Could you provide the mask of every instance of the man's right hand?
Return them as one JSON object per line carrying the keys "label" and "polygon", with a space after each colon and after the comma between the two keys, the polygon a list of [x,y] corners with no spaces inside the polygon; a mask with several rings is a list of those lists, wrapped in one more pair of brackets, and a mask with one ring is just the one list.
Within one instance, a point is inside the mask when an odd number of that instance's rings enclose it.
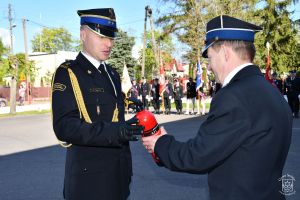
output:
{"label": "man's right hand", "polygon": [[138,141],[140,135],[141,136],[145,127],[138,125],[135,125],[138,123],[138,119],[134,117],[119,125],[120,134],[120,138],[121,142],[134,141]]}

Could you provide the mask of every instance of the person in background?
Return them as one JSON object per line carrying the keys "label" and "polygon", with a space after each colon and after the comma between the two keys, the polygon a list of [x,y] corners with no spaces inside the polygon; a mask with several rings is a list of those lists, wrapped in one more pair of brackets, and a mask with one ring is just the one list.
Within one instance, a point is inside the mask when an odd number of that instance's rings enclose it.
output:
{"label": "person in background", "polygon": [[272,75],[272,79],[273,83],[272,84],[278,89],[281,94],[283,94],[283,90],[284,90],[283,86],[284,86],[283,82],[280,77],[279,79],[278,76],[276,72],[273,72]]}
{"label": "person in background", "polygon": [[159,90],[159,79],[157,78],[156,77],[153,81],[153,83],[151,87],[151,98],[154,109],[154,113],[156,114],[160,114],[160,101],[159,97],[160,99]]}
{"label": "person in background", "polygon": [[[185,114],[194,114],[195,106],[196,94],[197,96],[196,89],[196,84],[190,76],[189,81],[189,83],[188,81],[186,86],[187,88],[187,96],[186,94],[187,99],[186,106],[186,110]],[[192,105],[192,110],[191,113],[189,108],[190,104],[190,102]]]}
{"label": "person in background", "polygon": [[182,114],[182,105],[183,91],[183,87],[180,83],[178,79],[175,79],[174,82],[174,91],[173,89],[174,95],[174,99],[177,112],[177,114]]}
{"label": "person in background", "polygon": [[[131,82],[132,82],[132,86],[129,92],[129,97],[131,97],[137,99],[138,99],[140,91],[139,85],[137,84],[135,79],[133,78]],[[133,112],[137,112],[137,106],[133,104],[130,105],[133,111]]]}
{"label": "person in background", "polygon": [[288,101],[290,107],[293,113],[293,115],[295,118],[299,118],[299,101],[298,96],[300,93],[300,78],[296,76],[296,70],[292,70],[290,71],[290,75],[286,80],[284,86]]}
{"label": "person in background", "polygon": [[117,30],[115,14],[113,8],[101,8],[99,9],[80,10],[77,12],[80,17],[80,38],[82,42],[82,50],[74,60],[67,61],[59,66],[54,75],[52,85],[52,105],[53,127],[54,131],[62,146],[67,147],[66,154],[64,185],[63,195],[65,199],[70,200],[96,199],[113,200],[127,200],[130,194],[130,186],[132,174],[132,161],[129,141],[136,141],[143,131],[143,127],[135,125],[137,121],[133,119],[130,121],[125,121],[125,113],[124,96],[121,90],[121,83],[119,73],[104,61],[108,59],[113,46]]}
{"label": "person in background", "polygon": [[163,93],[163,97],[165,112],[166,115],[170,114],[171,108],[171,100],[173,97],[173,89],[172,85],[167,78],[165,81],[165,88]]}
{"label": "person in background", "polygon": [[253,64],[255,53],[254,38],[255,32],[260,31],[260,27],[226,15],[222,15],[212,19],[207,23],[206,34],[206,43],[202,56],[208,58],[208,70],[212,71],[222,86],[212,100],[210,110],[206,119],[201,125],[196,136],[184,142],[178,141],[163,128],[161,128],[161,134],[142,138],[143,144],[149,153],[154,153],[160,165],[174,171],[191,173],[208,174],[208,181],[210,196],[210,200],[282,200],[286,197],[278,191],[282,191],[282,185],[280,181],[291,141],[293,117],[289,106],[281,94],[265,79],[258,66]]}
{"label": "person in background", "polygon": [[149,106],[150,94],[150,84],[148,83],[146,78],[144,77],[142,77],[142,82],[140,90],[141,91],[140,94],[144,107],[145,110],[149,110]]}
{"label": "person in background", "polygon": [[20,84],[18,92],[19,94],[19,105],[22,106],[24,105],[25,99],[26,89],[25,85],[21,84]]}

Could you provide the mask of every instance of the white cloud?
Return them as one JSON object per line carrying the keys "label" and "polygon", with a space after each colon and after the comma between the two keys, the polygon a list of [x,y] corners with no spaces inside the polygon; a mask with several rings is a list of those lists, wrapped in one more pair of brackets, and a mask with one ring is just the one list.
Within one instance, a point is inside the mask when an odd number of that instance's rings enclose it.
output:
{"label": "white cloud", "polygon": [[140,52],[142,48],[143,50],[143,45],[141,44],[135,44],[133,47],[132,51],[132,55],[137,61],[139,57],[139,52]]}
{"label": "white cloud", "polygon": [[4,46],[9,47],[10,47],[10,35],[9,30],[1,28],[0,29],[0,37]]}

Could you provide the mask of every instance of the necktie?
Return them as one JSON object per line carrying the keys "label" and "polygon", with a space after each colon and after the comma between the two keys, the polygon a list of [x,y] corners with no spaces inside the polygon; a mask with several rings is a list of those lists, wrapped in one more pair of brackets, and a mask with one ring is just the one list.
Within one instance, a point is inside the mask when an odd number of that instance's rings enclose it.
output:
{"label": "necktie", "polygon": [[99,65],[98,69],[101,73],[111,84],[110,86],[111,86],[113,90],[115,95],[117,96],[117,95],[116,91],[115,86],[110,76],[106,70],[106,68],[104,64],[100,64],[100,67]]}
{"label": "necktie", "polygon": [[105,68],[104,64],[100,64],[100,67],[99,65],[98,69],[105,78],[109,79],[109,78],[105,70]]}

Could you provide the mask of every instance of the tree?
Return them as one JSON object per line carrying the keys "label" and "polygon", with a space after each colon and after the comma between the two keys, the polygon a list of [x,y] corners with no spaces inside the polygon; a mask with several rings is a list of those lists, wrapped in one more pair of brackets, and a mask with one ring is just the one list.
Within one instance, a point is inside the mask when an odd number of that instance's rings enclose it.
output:
{"label": "tree", "polygon": [[35,35],[33,39],[31,40],[32,44],[32,47],[33,51],[41,52],[54,53],[55,53],[60,50],[71,51],[75,49],[78,42],[78,41],[72,39],[72,35],[64,28],[44,28],[40,34]]}
{"label": "tree", "polygon": [[137,65],[137,64],[135,60],[132,56],[132,49],[135,43],[135,41],[133,37],[127,36],[129,35],[125,32],[119,29],[118,36],[115,40],[115,43],[112,50],[108,63],[112,64],[121,75],[124,67],[124,61],[126,65],[127,65],[129,73],[132,77],[133,73],[133,67]]}
{"label": "tree", "polygon": [[290,0],[284,0],[280,1],[272,0],[266,0],[266,5],[262,9],[258,10],[257,14],[261,19],[261,25],[263,28],[263,32],[257,35],[256,43],[258,51],[258,55],[256,58],[256,62],[265,69],[266,61],[266,43],[269,42],[270,44],[270,48],[271,66],[272,70],[280,72],[284,72],[297,66],[298,61],[300,56],[299,51],[299,42],[298,45],[296,39],[297,31],[293,25],[293,21],[289,18],[290,14],[287,8],[293,2]]}
{"label": "tree", "polygon": [[238,0],[173,0],[163,0],[163,2],[168,3],[170,8],[170,13],[165,13],[157,19],[156,23],[162,27],[165,34],[175,34],[180,42],[186,44],[189,48],[189,50],[183,57],[191,63],[192,63],[190,71],[194,72],[195,70],[197,60],[201,58],[201,49],[205,46],[204,41],[206,30],[205,31],[207,21],[216,16],[225,14],[233,16],[237,16],[242,19],[249,18],[251,11],[254,10],[256,0],[246,0],[242,1]]}
{"label": "tree", "polygon": [[[172,56],[171,56],[174,50],[174,45],[170,36],[171,35],[166,35],[161,32],[157,31],[154,31],[154,37],[158,47],[161,59],[161,60],[163,64],[168,63],[173,59]],[[152,79],[154,75],[155,76],[158,76],[159,71],[159,67],[156,67],[155,55],[154,54],[152,39],[152,36],[150,31],[149,30],[146,34],[146,40],[145,61],[145,75],[147,79]],[[139,60],[141,64],[142,62],[142,56],[143,54],[142,49],[139,53]]]}
{"label": "tree", "polygon": [[256,34],[256,40],[257,54],[255,62],[264,68],[266,61],[266,49],[265,45],[268,40],[271,44],[271,63],[275,70],[281,71],[285,71],[289,68],[299,66],[299,43],[296,42],[296,32],[287,10],[288,5],[299,1],[285,0],[278,1],[274,0],[259,1],[257,0],[185,0],[161,0],[170,5],[170,13],[163,13],[156,22],[158,25],[162,26],[165,34],[173,33],[177,36],[179,41],[187,45],[191,49],[185,56],[191,63],[195,63],[196,59],[200,57],[201,50],[204,46],[205,30],[205,24],[212,18],[219,15],[229,15],[253,23],[263,26],[264,32]]}
{"label": "tree", "polygon": [[8,60],[3,57],[6,56],[7,56],[9,51],[9,49],[4,46],[2,41],[0,38],[0,85],[3,85],[4,84],[3,79],[6,75],[7,72],[9,68]]}

